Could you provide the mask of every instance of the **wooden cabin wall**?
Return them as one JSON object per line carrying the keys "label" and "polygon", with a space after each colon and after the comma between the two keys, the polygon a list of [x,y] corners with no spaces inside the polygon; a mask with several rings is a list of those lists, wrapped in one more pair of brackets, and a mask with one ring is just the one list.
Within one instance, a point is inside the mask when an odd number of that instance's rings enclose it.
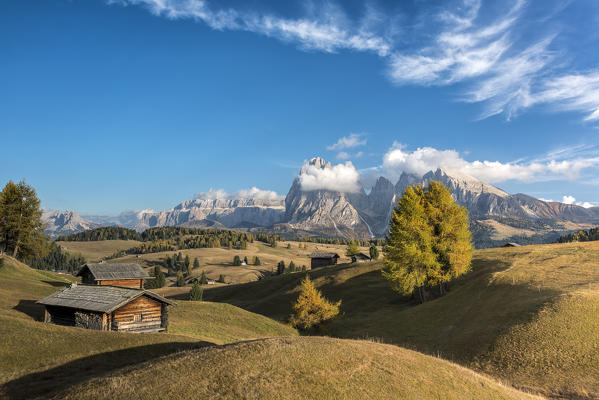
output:
{"label": "wooden cabin wall", "polygon": [[143,289],[143,279],[128,279],[126,280],[107,280],[97,281],[98,286],[99,285],[105,285],[123,287],[138,289]]}
{"label": "wooden cabin wall", "polygon": [[145,296],[141,296],[113,312],[111,320],[111,326],[113,330],[138,330],[145,329],[160,328],[162,323],[162,303]]}

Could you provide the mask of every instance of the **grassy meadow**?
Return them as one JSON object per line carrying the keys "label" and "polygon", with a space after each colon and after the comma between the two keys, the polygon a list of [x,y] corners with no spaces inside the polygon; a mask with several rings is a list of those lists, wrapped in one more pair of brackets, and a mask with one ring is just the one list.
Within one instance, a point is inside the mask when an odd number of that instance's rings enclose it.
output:
{"label": "grassy meadow", "polygon": [[[243,399],[385,399],[394,398],[410,400],[431,399],[461,400],[466,399],[517,399],[521,400],[539,398],[513,389],[452,363],[398,347],[365,341],[343,340],[320,337],[300,337],[266,339],[182,352],[115,373],[72,388],[65,395],[65,399],[95,399],[99,397],[118,399],[154,399],[159,392],[171,399],[209,398]],[[164,382],[178,382],[166,387]]]}
{"label": "grassy meadow", "polygon": [[[346,246],[338,245],[307,243],[307,249],[299,249],[299,242],[278,242],[277,248],[258,241],[248,244],[246,250],[241,250],[222,248],[204,248],[152,253],[140,255],[128,255],[119,258],[108,260],[108,262],[135,262],[147,267],[153,267],[158,263],[162,263],[164,259],[180,252],[183,257],[189,256],[192,262],[197,256],[201,268],[194,269],[192,276],[199,277],[204,270],[209,279],[217,280],[220,275],[224,275],[227,283],[243,283],[256,281],[264,274],[268,275],[276,270],[278,262],[284,261],[287,267],[292,260],[299,269],[303,265],[310,269],[310,259],[308,255],[316,251],[336,252],[341,256],[340,263],[352,261],[345,254]],[[167,277],[167,288],[157,291],[164,295],[174,295],[188,292],[189,288],[175,288],[175,277]],[[233,258],[236,254],[243,260],[245,256],[252,265],[254,257],[258,256],[261,262],[261,266],[248,265],[236,266],[232,265]],[[87,252],[100,246],[97,242],[72,242],[78,244],[78,249]],[[368,248],[361,248],[362,251],[368,254]]]}
{"label": "grassy meadow", "polygon": [[[133,334],[91,331],[39,323],[40,309],[33,302],[70,282],[73,277],[33,270],[7,257],[0,273],[0,334],[8,345],[0,348],[0,398],[29,398],[47,392],[70,398],[149,398],[158,393],[166,398],[186,398],[192,395],[224,398],[372,398],[398,395],[402,398],[528,398],[528,392],[555,398],[599,398],[599,241],[483,250],[475,252],[471,272],[451,283],[448,295],[420,305],[410,298],[396,295],[381,275],[382,262],[335,265],[307,272],[328,300],[342,300],[341,316],[321,329],[320,334],[340,338],[300,337],[286,323],[303,273],[285,274],[242,284],[205,287],[203,303],[186,301],[190,287],[159,289],[179,304],[170,310],[169,334]],[[256,268],[269,268],[281,260],[301,265],[307,263],[306,255],[314,251],[335,251],[344,257],[344,246],[310,244],[308,249],[286,248],[286,243],[275,248],[256,242],[246,250],[196,249],[181,252],[200,259],[201,267],[193,272],[236,276],[231,262],[234,255],[251,258],[256,255],[266,264],[260,267],[242,266],[246,273]],[[144,263],[147,267],[173,251],[119,259]],[[524,390],[519,392],[497,382]]]}
{"label": "grassy meadow", "polygon": [[23,399],[42,396],[46,397],[72,385],[126,366],[134,365],[164,355],[205,346],[266,337],[298,335],[294,329],[263,316],[251,313],[228,304],[181,301],[169,311],[169,334],[137,334],[95,331],[38,322],[42,318],[43,308],[36,301],[54,292],[72,281],[69,276],[34,270],[5,255],[0,270],[0,337],[2,341],[0,348],[0,398]]}
{"label": "grassy meadow", "polygon": [[[324,333],[343,338],[372,338],[445,358],[513,383],[518,386],[550,395],[582,398],[599,397],[599,315],[599,242],[588,242],[482,250],[475,253],[472,272],[452,283],[449,294],[419,306],[410,298],[403,298],[392,292],[380,273],[382,262],[328,267],[310,272],[311,277],[327,298],[342,301],[342,317],[325,327]],[[248,284],[210,289],[205,292],[205,298],[229,303],[283,321],[289,316],[291,300],[297,295],[296,289],[303,274],[291,274]]]}
{"label": "grassy meadow", "polygon": [[96,262],[106,257],[113,255],[115,252],[128,249],[139,245],[141,242],[134,240],[105,240],[103,241],[77,242],[78,241],[61,241],[55,242],[59,245],[67,252],[74,255],[79,254],[83,256],[87,261]]}

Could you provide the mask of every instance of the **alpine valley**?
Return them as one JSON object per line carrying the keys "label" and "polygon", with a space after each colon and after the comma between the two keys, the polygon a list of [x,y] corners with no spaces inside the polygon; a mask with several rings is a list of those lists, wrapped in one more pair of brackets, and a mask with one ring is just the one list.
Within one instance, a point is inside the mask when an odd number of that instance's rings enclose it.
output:
{"label": "alpine valley", "polygon": [[43,217],[47,225],[47,233],[54,237],[94,228],[104,225],[120,225],[141,231],[148,228],[160,226],[175,226],[245,230],[255,232],[274,232],[286,237],[318,236],[368,239],[384,237],[395,203],[408,186],[416,184],[426,185],[431,181],[439,181],[448,187],[457,202],[468,209],[474,242],[477,248],[493,247],[509,242],[527,244],[551,242],[564,233],[592,227],[599,224],[599,207],[586,208],[577,205],[543,201],[524,194],[509,194],[494,186],[468,175],[443,168],[428,172],[422,176],[404,173],[394,183],[381,175],[368,192],[364,187],[352,192],[324,190],[304,190],[300,181],[306,167],[325,169],[334,167],[321,158],[312,158],[302,169],[294,180],[286,197],[216,196],[185,201],[170,210],[156,212],[152,210],[126,211],[115,217],[79,215],[74,211],[45,211]]}

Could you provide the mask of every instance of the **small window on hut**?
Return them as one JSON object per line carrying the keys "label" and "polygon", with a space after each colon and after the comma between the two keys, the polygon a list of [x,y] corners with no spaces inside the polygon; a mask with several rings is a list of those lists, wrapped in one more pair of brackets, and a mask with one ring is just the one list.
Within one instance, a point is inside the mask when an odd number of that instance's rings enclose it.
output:
{"label": "small window on hut", "polygon": [[133,317],[133,322],[140,322],[141,320],[141,314],[134,314]]}

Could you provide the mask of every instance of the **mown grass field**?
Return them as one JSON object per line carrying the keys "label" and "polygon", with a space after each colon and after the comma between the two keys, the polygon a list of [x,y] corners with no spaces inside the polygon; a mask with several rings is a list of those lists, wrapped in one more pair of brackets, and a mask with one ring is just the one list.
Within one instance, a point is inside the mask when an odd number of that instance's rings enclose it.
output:
{"label": "mown grass field", "polygon": [[2,341],[0,348],[0,398],[19,399],[35,398],[42,395],[46,397],[72,385],[126,366],[134,365],[160,356],[198,347],[244,340],[276,336],[298,335],[294,329],[263,316],[251,313],[228,304],[180,301],[180,306],[171,308],[169,334],[137,334],[93,331],[77,328],[59,326],[38,322],[44,309],[34,302],[71,282],[70,277],[32,269],[5,255],[0,272],[0,337]]}
{"label": "mown grass field", "polygon": [[95,399],[101,397],[116,399],[155,399],[159,393],[170,399],[212,398],[243,399],[446,399],[532,399],[536,397],[515,390],[449,362],[397,347],[365,341],[343,340],[319,337],[267,339],[183,352],[147,363],[72,388],[66,393],[65,399]]}
{"label": "mown grass field", "polygon": [[66,251],[71,254],[81,254],[88,261],[95,262],[112,255],[116,252],[134,247],[140,244],[141,242],[133,240],[106,240],[104,241],[76,242],[74,241],[63,241],[55,242],[59,245]]}
{"label": "mown grass field", "polygon": [[[330,267],[310,272],[310,276],[330,300],[342,300],[343,316],[326,327],[325,333],[342,338],[373,338],[442,357],[511,382],[516,385],[550,395],[580,398],[599,397],[599,316],[599,242],[559,244],[483,250],[475,253],[472,272],[454,282],[449,293],[444,297],[419,305],[392,292],[380,273],[382,262]],[[213,301],[223,301],[282,321],[289,316],[291,302],[297,294],[296,288],[304,274],[291,274],[249,284],[210,289],[205,292],[205,297]]]}

